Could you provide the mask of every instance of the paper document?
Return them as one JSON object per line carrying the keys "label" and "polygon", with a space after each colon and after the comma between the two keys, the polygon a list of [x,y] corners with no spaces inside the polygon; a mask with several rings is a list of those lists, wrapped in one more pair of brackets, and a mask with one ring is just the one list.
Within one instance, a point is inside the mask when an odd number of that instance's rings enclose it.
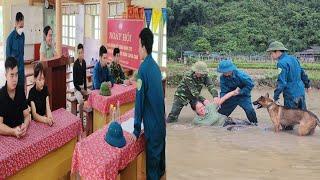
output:
{"label": "paper document", "polygon": [[[134,129],[134,118],[131,118],[126,121],[122,123],[121,124],[122,129],[127,132],[132,133],[133,133]],[[141,130],[142,130],[144,129],[143,122],[141,124]]]}

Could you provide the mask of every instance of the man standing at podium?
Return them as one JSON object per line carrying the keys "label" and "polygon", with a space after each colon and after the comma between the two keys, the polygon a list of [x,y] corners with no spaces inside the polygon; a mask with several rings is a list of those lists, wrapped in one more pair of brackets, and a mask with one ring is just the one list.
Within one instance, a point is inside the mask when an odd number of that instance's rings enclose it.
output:
{"label": "man standing at podium", "polygon": [[6,57],[14,57],[18,62],[18,85],[24,88],[25,71],[24,68],[24,52],[25,36],[23,32],[24,30],[24,18],[23,13],[19,12],[16,14],[15,23],[15,28],[10,34],[7,39],[6,44]]}

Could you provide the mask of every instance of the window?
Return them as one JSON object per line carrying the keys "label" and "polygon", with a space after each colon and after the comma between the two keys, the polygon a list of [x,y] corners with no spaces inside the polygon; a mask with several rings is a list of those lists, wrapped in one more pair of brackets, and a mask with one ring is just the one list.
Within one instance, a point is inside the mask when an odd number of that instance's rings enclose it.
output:
{"label": "window", "polygon": [[[63,15],[62,18],[62,44],[66,46],[75,47],[76,45],[76,40],[75,42],[76,36],[76,24],[75,15],[73,14],[71,15]],[[74,57],[75,54],[74,49],[75,48],[70,49],[69,47],[69,55]]]}
{"label": "window", "polygon": [[119,2],[121,3],[113,3],[109,4],[109,17],[115,17],[119,16],[119,17],[123,15],[125,8],[124,8],[125,6],[123,2]]}
{"label": "window", "polygon": [[93,16],[94,20],[94,28],[93,32],[94,34],[93,35],[94,39],[100,39],[100,16]]}
{"label": "window", "polygon": [[75,15],[63,15],[62,20],[63,18],[62,27],[62,44],[68,46],[75,47],[76,28]]}
{"label": "window", "polygon": [[[101,30],[100,23],[100,8],[101,10],[100,4],[88,4],[86,5],[85,6],[85,37],[92,38],[98,40],[100,39]],[[122,16],[122,15],[124,11],[125,7],[123,2],[117,3],[119,2],[111,2],[107,8],[109,8],[109,12],[108,16],[111,17],[117,17]]]}
{"label": "window", "polygon": [[[161,19],[160,25],[159,23],[157,30],[153,31],[154,36],[153,53],[152,51],[153,58],[157,61],[158,65],[162,67],[166,67],[167,57],[167,31],[166,27],[167,29],[166,23],[165,25]],[[150,29],[153,30],[152,23],[151,21],[150,25]]]}
{"label": "window", "polygon": [[109,16],[112,17],[116,16],[117,14],[117,5],[115,4],[110,4],[109,7]]}
{"label": "window", "polygon": [[165,24],[165,26],[163,28],[163,34],[162,38],[163,36],[162,43],[162,62],[161,66],[164,67],[166,67],[167,61],[167,24]]}
{"label": "window", "polygon": [[100,38],[100,15],[99,17],[100,9],[100,5],[98,4],[88,4],[90,5],[85,5],[85,37],[91,38],[99,40]]}

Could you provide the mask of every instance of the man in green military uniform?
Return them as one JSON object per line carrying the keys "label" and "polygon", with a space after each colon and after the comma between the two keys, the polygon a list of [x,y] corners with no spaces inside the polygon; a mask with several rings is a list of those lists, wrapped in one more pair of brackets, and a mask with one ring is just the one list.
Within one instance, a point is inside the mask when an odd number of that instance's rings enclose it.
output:
{"label": "man in green military uniform", "polygon": [[204,84],[207,87],[209,91],[214,98],[215,101],[219,101],[218,93],[214,86],[212,79],[208,75],[208,69],[206,63],[202,62],[203,61],[198,61],[192,66],[191,70],[187,72],[184,76],[177,89],[174,96],[174,100],[172,108],[170,114],[168,115],[167,122],[169,123],[176,122],[181,111],[183,107],[190,103],[192,109],[196,111],[197,114],[201,116],[205,115],[205,106],[211,103],[210,101],[199,95]]}
{"label": "man in green military uniform", "polygon": [[118,84],[123,84],[125,80],[125,75],[119,62],[120,53],[120,49],[118,48],[114,48],[113,53],[113,60],[110,66],[111,73],[113,76],[115,80],[115,83]]}

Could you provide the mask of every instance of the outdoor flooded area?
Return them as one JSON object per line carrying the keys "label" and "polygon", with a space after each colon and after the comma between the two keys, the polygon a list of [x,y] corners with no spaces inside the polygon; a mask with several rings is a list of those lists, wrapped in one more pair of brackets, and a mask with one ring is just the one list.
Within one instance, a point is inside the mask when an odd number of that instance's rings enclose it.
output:
{"label": "outdoor flooded area", "polygon": [[[256,110],[259,123],[258,127],[250,126],[229,131],[225,128],[213,127],[199,127],[191,124],[195,114],[188,105],[181,112],[178,123],[171,124],[167,124],[167,178],[171,180],[206,179],[268,179],[272,180],[283,179],[319,179],[320,175],[320,128],[317,127],[315,133],[311,136],[298,137],[297,126],[293,131],[289,131],[277,133],[273,132],[273,127],[266,109],[260,109]],[[306,95],[308,109],[313,112],[318,116],[320,115],[320,109],[319,104],[320,94],[319,90],[313,89],[310,93]],[[166,113],[168,114],[171,109],[175,88],[168,88],[166,96]],[[273,88],[253,89],[252,96],[253,101],[268,91],[273,96]],[[246,119],[244,111],[238,107],[231,115],[233,118]],[[202,92],[205,97],[211,97],[205,87]]]}

